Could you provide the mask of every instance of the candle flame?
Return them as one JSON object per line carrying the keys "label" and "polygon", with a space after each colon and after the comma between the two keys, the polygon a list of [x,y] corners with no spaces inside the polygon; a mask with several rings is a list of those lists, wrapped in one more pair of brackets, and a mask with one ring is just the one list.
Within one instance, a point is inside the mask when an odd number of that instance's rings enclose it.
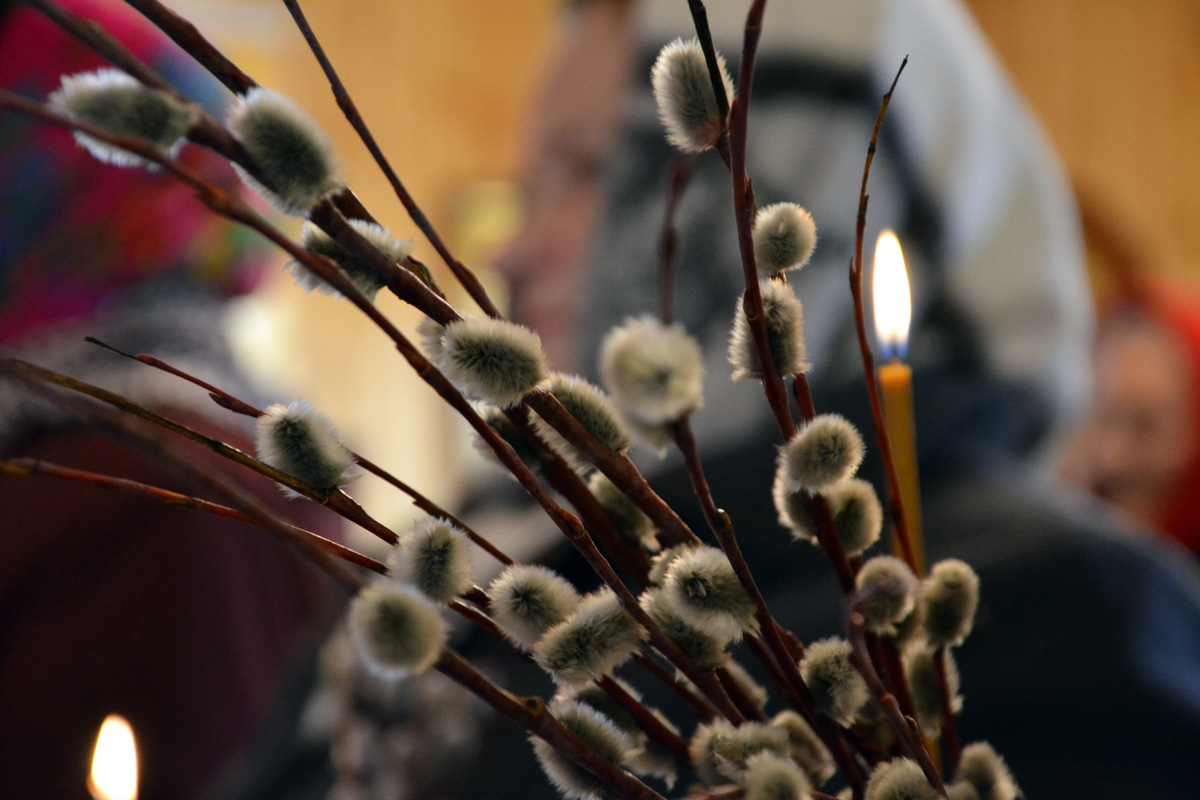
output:
{"label": "candle flame", "polygon": [[909,287],[903,256],[898,239],[891,230],[885,230],[880,233],[876,246],[873,273],[872,291],[876,332],[884,356],[892,360],[905,356],[911,317],[911,303]]}
{"label": "candle flame", "polygon": [[114,714],[106,717],[101,726],[97,737],[87,789],[95,800],[136,800],[137,794],[138,771],[136,747],[133,732],[129,724],[123,717]]}

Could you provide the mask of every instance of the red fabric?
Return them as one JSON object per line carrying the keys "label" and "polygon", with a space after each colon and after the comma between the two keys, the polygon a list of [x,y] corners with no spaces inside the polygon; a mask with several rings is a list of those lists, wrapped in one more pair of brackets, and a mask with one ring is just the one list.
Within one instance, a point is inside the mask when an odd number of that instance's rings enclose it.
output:
{"label": "red fabric", "polygon": [[[1189,303],[1177,293],[1168,293],[1159,289],[1145,289],[1136,301],[1151,318],[1161,324],[1184,348],[1189,364],[1193,414],[1200,419],[1200,303]],[[1194,553],[1200,554],[1200,440],[1193,450],[1190,464],[1172,493],[1171,500],[1164,508],[1159,524],[1162,530]]]}

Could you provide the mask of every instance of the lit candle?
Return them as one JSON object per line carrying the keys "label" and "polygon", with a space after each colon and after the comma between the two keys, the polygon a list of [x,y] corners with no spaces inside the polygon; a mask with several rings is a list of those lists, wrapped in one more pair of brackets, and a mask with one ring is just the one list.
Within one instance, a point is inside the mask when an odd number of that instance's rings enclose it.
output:
{"label": "lit candle", "polygon": [[[895,234],[888,229],[879,235],[875,253],[872,288],[876,332],[885,363],[877,369],[885,424],[898,481],[906,528],[912,545],[918,575],[924,573],[924,558],[915,434],[915,418],[912,393],[912,371],[902,360],[906,352],[911,316],[910,292],[901,249]],[[903,556],[898,539],[892,543],[896,555]]]}
{"label": "lit candle", "polygon": [[138,769],[136,747],[132,729],[127,721],[119,715],[112,714],[105,718],[98,734],[87,785],[88,790],[95,800],[137,800]]}

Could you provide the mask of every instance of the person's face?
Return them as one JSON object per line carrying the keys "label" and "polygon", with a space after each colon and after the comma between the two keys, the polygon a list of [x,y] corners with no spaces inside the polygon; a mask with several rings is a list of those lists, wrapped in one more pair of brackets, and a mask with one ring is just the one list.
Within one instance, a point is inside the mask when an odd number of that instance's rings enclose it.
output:
{"label": "person's face", "polygon": [[1094,414],[1087,433],[1094,491],[1139,520],[1151,525],[1161,522],[1173,501],[1177,487],[1192,462],[1197,445],[1196,409],[1192,393],[1193,377],[1184,347],[1164,330],[1149,323],[1128,324],[1108,333],[1100,342],[1096,357]]}

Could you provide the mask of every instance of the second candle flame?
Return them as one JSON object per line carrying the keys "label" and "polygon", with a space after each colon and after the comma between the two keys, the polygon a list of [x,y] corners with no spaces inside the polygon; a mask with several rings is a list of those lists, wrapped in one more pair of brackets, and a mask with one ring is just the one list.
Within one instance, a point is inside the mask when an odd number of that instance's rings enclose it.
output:
{"label": "second candle flame", "polygon": [[911,321],[911,303],[909,286],[904,261],[899,242],[893,231],[883,230],[878,237],[873,266],[872,295],[876,333],[884,357],[889,360],[902,359],[906,354],[909,329]]}

